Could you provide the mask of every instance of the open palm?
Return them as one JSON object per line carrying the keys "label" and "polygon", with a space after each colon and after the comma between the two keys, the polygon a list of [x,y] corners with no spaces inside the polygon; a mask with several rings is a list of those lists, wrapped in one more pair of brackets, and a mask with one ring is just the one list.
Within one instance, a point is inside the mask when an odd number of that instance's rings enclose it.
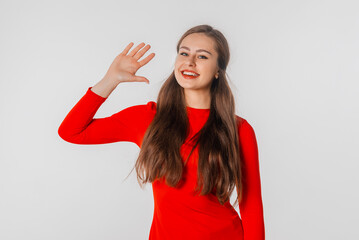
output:
{"label": "open palm", "polygon": [[[139,60],[149,49],[151,45],[146,45],[142,43],[138,45],[129,53],[128,53],[133,45],[132,41],[119,55],[117,55],[106,74],[106,76],[118,82],[145,82],[149,83],[149,81],[146,77],[140,76],[135,75],[139,68],[143,66],[149,62],[155,55],[155,53],[152,53],[142,60],[140,62]],[[141,49],[144,45],[145,47]]]}

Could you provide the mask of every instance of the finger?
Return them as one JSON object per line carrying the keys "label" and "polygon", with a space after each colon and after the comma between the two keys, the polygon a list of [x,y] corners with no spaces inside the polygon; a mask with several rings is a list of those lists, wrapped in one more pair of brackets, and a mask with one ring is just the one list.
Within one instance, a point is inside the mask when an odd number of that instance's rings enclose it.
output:
{"label": "finger", "polygon": [[139,63],[141,67],[148,63],[155,55],[155,53],[152,53],[150,54],[144,59],[139,62]]}
{"label": "finger", "polygon": [[146,44],[142,42],[143,43],[141,43],[134,48],[129,54],[128,56],[134,56],[138,51],[140,49]]}
{"label": "finger", "polygon": [[128,52],[134,44],[133,42],[130,42],[127,46],[122,52],[120,55],[122,54],[123,55],[127,55]]}
{"label": "finger", "polygon": [[145,82],[149,84],[149,80],[146,78],[142,76],[135,76],[133,79],[133,81],[140,82]]}
{"label": "finger", "polygon": [[134,55],[134,57],[137,61],[138,60],[149,50],[151,46],[150,45],[146,45],[146,46]]}

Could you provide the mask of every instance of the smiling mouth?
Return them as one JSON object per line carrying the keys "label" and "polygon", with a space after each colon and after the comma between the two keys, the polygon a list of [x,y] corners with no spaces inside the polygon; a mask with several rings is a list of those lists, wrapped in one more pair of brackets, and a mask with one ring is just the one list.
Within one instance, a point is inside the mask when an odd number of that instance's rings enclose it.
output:
{"label": "smiling mouth", "polygon": [[187,79],[193,79],[198,77],[200,75],[192,72],[185,71],[181,71],[182,76]]}

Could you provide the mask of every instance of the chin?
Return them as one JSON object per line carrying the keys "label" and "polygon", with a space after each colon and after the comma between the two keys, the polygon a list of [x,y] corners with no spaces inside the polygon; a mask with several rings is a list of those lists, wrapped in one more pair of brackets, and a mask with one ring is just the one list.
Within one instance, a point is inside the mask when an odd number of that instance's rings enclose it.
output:
{"label": "chin", "polygon": [[186,83],[182,81],[177,79],[177,83],[183,88],[185,89],[192,88],[193,88],[193,84],[189,83]]}

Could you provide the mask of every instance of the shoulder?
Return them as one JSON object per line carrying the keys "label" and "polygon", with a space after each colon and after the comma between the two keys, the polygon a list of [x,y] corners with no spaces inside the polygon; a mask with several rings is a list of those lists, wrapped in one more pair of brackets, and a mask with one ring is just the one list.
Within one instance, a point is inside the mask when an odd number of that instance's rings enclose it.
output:
{"label": "shoulder", "polygon": [[246,119],[237,115],[236,116],[236,120],[238,128],[238,129],[251,127],[251,126]]}
{"label": "shoulder", "polygon": [[250,123],[244,118],[236,115],[237,124],[238,128],[238,131],[240,139],[251,138],[255,138],[255,134],[254,129]]}
{"label": "shoulder", "polygon": [[147,101],[146,107],[147,105],[147,110],[152,112],[156,112],[157,107],[157,103],[153,101],[149,101],[148,103]]}
{"label": "shoulder", "polygon": [[131,113],[136,115],[137,114],[151,114],[156,112],[156,102],[152,101],[149,101],[149,102],[142,104],[134,105],[127,107],[120,111],[122,112],[125,111],[123,112]]}
{"label": "shoulder", "polygon": [[152,121],[153,117],[155,116],[156,110],[156,103],[152,101],[149,101],[149,102],[142,104],[129,106],[112,115],[112,116],[114,120],[118,120],[123,122],[127,122],[127,124],[133,124],[144,123]]}

